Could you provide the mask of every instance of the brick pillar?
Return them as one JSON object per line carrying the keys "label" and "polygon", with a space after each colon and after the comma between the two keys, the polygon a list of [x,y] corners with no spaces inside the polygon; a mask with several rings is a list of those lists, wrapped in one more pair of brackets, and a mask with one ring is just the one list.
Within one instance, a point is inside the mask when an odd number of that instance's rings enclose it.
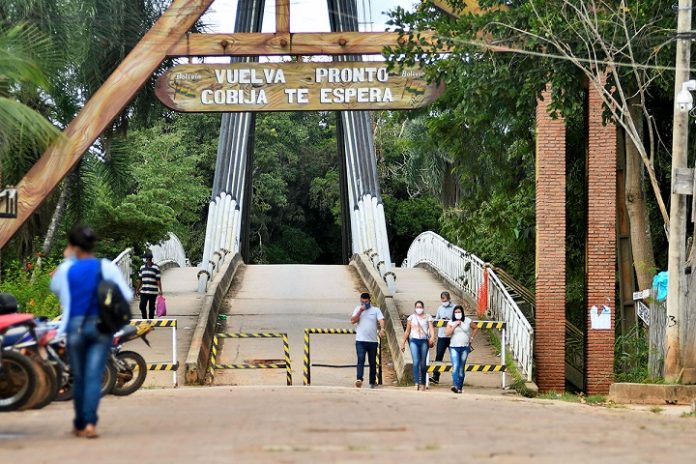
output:
{"label": "brick pillar", "polygon": [[536,362],[537,384],[541,391],[565,391],[565,332],[566,254],[565,247],[566,225],[566,127],[564,119],[552,119],[548,113],[548,106],[552,100],[549,89],[543,93],[543,100],[537,101],[536,118],[536,315],[534,346]]}
{"label": "brick pillar", "polygon": [[[588,160],[587,164],[588,190],[587,240],[586,259],[586,288],[587,314],[585,372],[585,389],[588,394],[606,394],[613,380],[614,348],[614,331],[616,310],[615,303],[616,261],[616,172],[617,166],[616,153],[617,135],[616,126],[610,121],[605,127],[602,122],[602,98],[591,82],[588,87]],[[606,304],[611,308],[611,328],[607,330],[592,329],[589,309],[593,306],[600,308]]]}

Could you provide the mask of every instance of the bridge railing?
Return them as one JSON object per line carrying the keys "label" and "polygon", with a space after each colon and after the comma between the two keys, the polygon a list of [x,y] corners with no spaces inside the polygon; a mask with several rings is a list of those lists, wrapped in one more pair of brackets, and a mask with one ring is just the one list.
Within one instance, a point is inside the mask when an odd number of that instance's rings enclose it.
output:
{"label": "bridge railing", "polygon": [[[182,244],[175,234],[169,232],[169,238],[159,244],[148,247],[153,252],[153,262],[161,267],[169,265],[175,265],[181,267],[186,267],[188,263]],[[129,247],[120,253],[112,262],[117,265],[125,280],[132,286],[133,262],[133,248]]]}
{"label": "bridge railing", "polygon": [[429,231],[421,234],[413,241],[408,251],[407,258],[402,266],[412,268],[420,264],[427,264],[473,298],[478,299],[479,289],[484,281],[484,272],[488,273],[488,299],[489,317],[506,322],[508,329],[508,342],[510,350],[521,370],[530,382],[532,378],[534,329],[508,292],[492,268],[475,255],[449,242],[434,232]]}
{"label": "bridge railing", "polygon": [[132,269],[132,258],[133,248],[129,247],[118,255],[119,256],[112,261],[119,269],[126,282],[132,287],[132,282],[131,278],[133,270]]}

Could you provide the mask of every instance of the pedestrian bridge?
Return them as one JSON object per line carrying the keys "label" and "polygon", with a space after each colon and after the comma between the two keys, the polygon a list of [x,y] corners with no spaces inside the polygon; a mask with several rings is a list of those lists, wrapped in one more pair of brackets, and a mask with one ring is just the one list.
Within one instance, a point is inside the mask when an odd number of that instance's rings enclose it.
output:
{"label": "pedestrian bridge", "polygon": [[[350,265],[253,265],[241,263],[241,258],[222,250],[216,251],[207,269],[190,266],[178,239],[172,234],[167,242],[151,247],[155,260],[163,269],[163,285],[168,307],[168,318],[177,319],[177,336],[178,384],[184,384],[186,377],[184,364],[197,351],[211,350],[212,340],[203,340],[213,332],[282,332],[288,335],[294,384],[302,383],[304,328],[351,329],[349,318],[361,291],[370,291],[391,324],[384,346],[383,361],[384,385],[410,378],[410,353],[396,352],[403,334],[402,320],[411,313],[415,300],[423,300],[429,313],[434,314],[439,304],[439,292],[449,289],[455,301],[463,303],[473,319],[483,319],[475,313],[482,292],[486,303],[485,319],[505,322],[507,330],[508,365],[514,364],[519,379],[533,381],[534,303],[532,294],[504,272],[485,263],[473,254],[451,244],[434,232],[425,232],[414,240],[402,265],[387,271],[378,254],[373,252],[353,256]],[[355,377],[354,339],[352,335],[312,335],[312,385],[351,385]],[[221,340],[217,362],[223,364],[254,364],[283,361],[282,343],[278,340],[241,338]],[[259,368],[239,370],[206,370],[187,380],[207,378],[217,384],[253,385],[258,384],[283,384],[284,371]],[[153,347],[135,346],[150,362],[169,362],[173,356],[170,331],[157,328],[151,336]],[[500,363],[500,350],[493,345],[491,337],[479,336],[469,359],[468,364],[494,365]],[[500,387],[500,374],[468,372],[466,384],[478,387]],[[576,350],[569,352],[569,381],[580,388],[582,367],[571,361],[581,359]],[[132,250],[125,250],[115,261],[124,274],[131,276],[138,271],[132,267]],[[172,385],[171,373],[150,372],[150,385]],[[450,375],[442,375],[445,386],[450,380]],[[569,344],[578,344],[577,336],[569,339]],[[434,360],[434,348],[429,355]]]}

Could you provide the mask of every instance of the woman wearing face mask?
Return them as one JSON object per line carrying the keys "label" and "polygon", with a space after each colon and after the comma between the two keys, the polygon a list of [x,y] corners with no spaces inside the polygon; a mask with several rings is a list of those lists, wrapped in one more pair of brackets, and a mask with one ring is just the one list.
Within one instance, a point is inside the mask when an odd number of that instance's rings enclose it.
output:
{"label": "woman wearing face mask", "polygon": [[469,318],[464,316],[464,311],[462,305],[456,305],[453,311],[453,320],[448,323],[445,331],[447,336],[450,337],[450,357],[452,364],[452,369],[453,385],[450,389],[455,393],[462,393],[464,379],[465,373],[464,369],[468,355],[471,350],[471,344],[478,330],[478,326]]}
{"label": "woman wearing face mask", "polygon": [[404,337],[401,348],[403,353],[407,340],[408,340],[413,362],[413,376],[416,386],[416,390],[425,390],[425,383],[427,371],[426,360],[428,349],[434,345],[435,339],[435,333],[431,316],[425,313],[423,301],[416,301],[413,315],[408,316]]}

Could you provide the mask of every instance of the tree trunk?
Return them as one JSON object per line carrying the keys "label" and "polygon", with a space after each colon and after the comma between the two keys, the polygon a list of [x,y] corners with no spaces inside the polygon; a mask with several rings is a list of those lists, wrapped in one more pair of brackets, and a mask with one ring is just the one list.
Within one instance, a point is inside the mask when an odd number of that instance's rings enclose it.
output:
{"label": "tree trunk", "polygon": [[73,171],[64,181],[62,190],[47,230],[45,238],[42,247],[42,255],[47,256],[53,248],[58,231],[63,222],[67,205],[71,195],[72,181],[74,175]]}
{"label": "tree trunk", "polygon": [[458,204],[460,196],[460,186],[458,176],[453,172],[455,164],[445,161],[443,171],[443,178],[441,195],[441,199],[444,209],[454,207]]}
{"label": "tree trunk", "polygon": [[[644,192],[642,186],[642,161],[638,150],[631,139],[627,137],[626,144],[626,163],[625,174],[626,184],[625,188],[626,194],[626,206],[629,217],[632,253],[639,289],[643,290],[652,287],[652,278],[656,269],[649,221]],[[642,133],[643,123],[641,110],[636,101],[630,101],[629,115],[640,133]]]}

